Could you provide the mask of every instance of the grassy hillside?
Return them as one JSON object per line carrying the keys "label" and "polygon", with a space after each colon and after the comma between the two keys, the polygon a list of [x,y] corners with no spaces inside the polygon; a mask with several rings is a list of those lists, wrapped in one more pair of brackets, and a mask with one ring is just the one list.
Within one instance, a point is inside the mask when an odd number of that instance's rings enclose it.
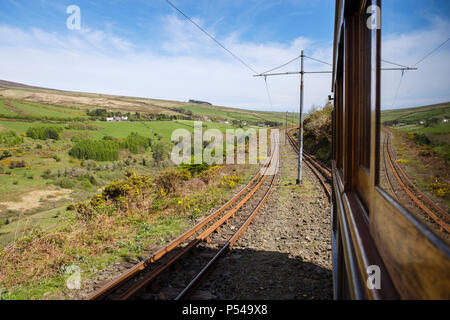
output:
{"label": "grassy hillside", "polygon": [[119,96],[99,94],[62,91],[27,86],[10,82],[0,81],[0,118],[25,119],[40,120],[44,118],[52,120],[89,119],[87,112],[101,108],[111,112],[138,113],[144,118],[150,115],[161,115],[177,117],[181,119],[210,121],[217,122],[246,122],[253,125],[282,123],[286,114],[279,112],[264,112],[225,107],[166,100]]}
{"label": "grassy hillside", "polygon": [[450,122],[445,122],[444,119],[450,119],[450,102],[445,103],[406,109],[383,111],[381,117],[382,124],[393,133],[393,143],[397,156],[402,162],[404,169],[420,189],[428,193],[443,208],[450,208],[450,171],[448,170],[450,163]]}
{"label": "grassy hillside", "polygon": [[450,101],[445,103],[411,108],[390,110],[383,110],[381,114],[381,123],[396,121],[400,123],[408,123],[424,121],[441,121],[444,119],[450,119]]}
{"label": "grassy hillside", "polygon": [[[59,217],[66,215],[66,204],[88,198],[102,187],[114,180],[123,179],[127,171],[132,170],[137,173],[156,175],[173,165],[169,159],[169,153],[172,147],[171,136],[173,131],[179,128],[194,131],[194,121],[203,121],[203,130],[218,129],[225,133],[225,129],[266,125],[276,125],[284,120],[285,113],[263,112],[174,101],[85,93],[69,92],[40,88],[0,81],[0,248],[20,236],[26,230],[39,226],[46,227],[59,223]],[[34,131],[44,132],[49,126],[56,138],[40,138],[29,135]],[[128,121],[112,122],[105,121],[106,117],[120,115],[128,116]],[[101,155],[95,155],[79,157],[82,152],[95,153],[96,149]],[[76,146],[78,151],[70,153]]]}
{"label": "grassy hillside", "polygon": [[436,153],[446,162],[450,162],[450,122],[444,122],[444,119],[450,119],[450,102],[438,104],[413,108],[394,110],[387,110],[382,112],[381,117],[382,124],[391,128],[406,133],[419,144],[427,147]]}
{"label": "grassy hillside", "polygon": [[[176,166],[169,158],[173,145],[170,139],[173,131],[179,128],[194,131],[194,121],[203,121],[203,130],[212,129],[224,130],[238,127],[275,126],[283,121],[284,113],[262,112],[172,101],[105,95],[68,92],[25,86],[0,81],[0,265],[0,299],[63,298],[72,294],[66,290],[64,268],[75,263],[83,270],[84,276],[88,277],[94,269],[101,269],[116,261],[135,261],[149,247],[160,245],[182,232],[197,219],[227,199],[241,185],[249,181],[258,165],[188,165]],[[112,122],[104,120],[112,115],[129,117],[122,121]]]}

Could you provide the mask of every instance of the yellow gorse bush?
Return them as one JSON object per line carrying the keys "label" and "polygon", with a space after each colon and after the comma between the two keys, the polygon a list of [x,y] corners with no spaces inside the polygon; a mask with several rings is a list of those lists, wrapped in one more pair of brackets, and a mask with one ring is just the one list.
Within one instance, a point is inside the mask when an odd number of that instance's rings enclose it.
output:
{"label": "yellow gorse bush", "polygon": [[241,180],[241,178],[237,176],[233,175],[229,176],[224,176],[222,180],[221,185],[230,188],[234,188]]}
{"label": "yellow gorse bush", "polygon": [[96,195],[91,199],[90,204],[91,206],[96,207],[101,205],[105,203],[105,201],[116,201],[120,199],[133,199],[140,195],[145,191],[150,189],[152,186],[149,176],[145,175],[136,175],[136,173],[129,171],[126,175],[126,179],[118,181],[114,181],[103,188],[101,193]]}
{"label": "yellow gorse bush", "polygon": [[448,184],[440,182],[434,182],[429,185],[430,188],[435,195],[444,199],[446,199],[450,198],[450,184]]}

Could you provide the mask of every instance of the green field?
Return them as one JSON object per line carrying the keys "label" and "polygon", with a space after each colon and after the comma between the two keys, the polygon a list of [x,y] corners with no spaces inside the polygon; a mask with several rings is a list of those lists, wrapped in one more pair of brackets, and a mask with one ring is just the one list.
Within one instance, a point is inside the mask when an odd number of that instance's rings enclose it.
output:
{"label": "green field", "polygon": [[[257,165],[231,166],[226,165],[210,166],[203,164],[192,173],[189,166],[174,166],[169,157],[172,148],[171,135],[177,128],[194,132],[194,121],[201,121],[203,131],[210,129],[220,130],[257,128],[283,120],[284,113],[266,113],[220,107],[195,105],[170,101],[62,92],[37,89],[0,89],[0,260],[4,272],[0,272],[0,299],[64,298],[65,276],[57,265],[66,266],[75,263],[81,267],[85,277],[89,277],[93,269],[101,269],[116,261],[135,261],[150,246],[160,245],[182,232],[197,219],[228,199],[235,189],[250,180],[256,169]],[[107,189],[121,184],[124,191],[135,178],[139,181],[150,181],[146,184],[136,184],[140,200],[130,193],[126,194],[126,208],[110,202],[102,213],[103,203],[95,211],[95,220],[86,224],[80,215],[79,206],[89,204]],[[131,119],[122,121],[103,121],[107,118],[94,116],[100,109],[112,114],[126,114]],[[157,183],[178,185],[183,190],[167,192]],[[40,239],[55,239],[62,246],[40,246]],[[169,181],[157,179],[165,175],[172,177]],[[9,259],[10,254],[14,256],[20,255],[20,260]],[[118,196],[117,201],[123,201],[122,196]]]}
{"label": "green field", "polygon": [[[0,89],[0,134],[13,130],[24,142],[13,146],[0,145],[0,156],[5,152],[11,153],[8,157],[0,160],[0,247],[9,243],[27,230],[39,226],[46,228],[58,223],[58,216],[64,216],[67,204],[89,198],[103,186],[114,180],[122,179],[128,169],[138,173],[156,175],[167,167],[173,166],[168,158],[171,144],[171,136],[174,130],[181,128],[192,132],[194,128],[194,121],[202,121],[202,130],[217,129],[225,133],[225,129],[259,127],[266,121],[284,121],[284,113],[260,112],[222,107],[199,105],[171,101],[65,92],[47,90],[9,87]],[[120,143],[133,133],[151,139],[152,147],[135,154],[126,149],[121,148],[118,161],[85,161],[71,157],[69,152],[78,139],[102,140],[106,137],[116,139]],[[87,110],[104,109],[129,115],[142,114],[146,115],[166,113],[184,118],[191,113],[190,120],[177,119],[167,120],[139,120],[114,122],[102,121],[88,116]],[[59,140],[39,140],[26,136],[27,129],[37,126],[48,126],[59,127],[63,129]],[[163,145],[165,154],[163,165],[159,165],[153,157],[154,149],[157,144]],[[11,163],[24,162],[23,167],[13,167]],[[41,192],[43,196],[33,197]]]}
{"label": "green field", "polygon": [[450,102],[446,102],[446,103],[410,108],[390,110],[383,110],[381,113],[381,122],[398,120],[396,121],[400,122],[408,122],[425,121],[428,119],[435,119],[437,120],[450,119]]}
{"label": "green field", "polygon": [[[215,122],[245,122],[252,125],[259,125],[267,122],[282,123],[285,119],[285,112],[266,112],[210,105],[176,101],[140,98],[73,92],[34,88],[24,88],[10,85],[0,86],[0,117],[23,119],[30,116],[34,120],[39,120],[43,118],[55,120],[68,120],[72,118],[89,119],[85,111],[89,110],[104,109],[111,112],[119,112],[132,114],[139,113],[143,115],[161,114],[177,116],[181,119],[187,117],[191,120],[204,120],[209,119]],[[296,116],[289,114],[290,121],[295,120]]]}
{"label": "green field", "polygon": [[447,103],[404,109],[382,111],[381,120],[384,125],[397,130],[411,134],[413,139],[416,139],[418,143],[425,144],[439,155],[445,161],[450,162],[450,121],[444,122],[445,119],[450,120],[450,102]]}

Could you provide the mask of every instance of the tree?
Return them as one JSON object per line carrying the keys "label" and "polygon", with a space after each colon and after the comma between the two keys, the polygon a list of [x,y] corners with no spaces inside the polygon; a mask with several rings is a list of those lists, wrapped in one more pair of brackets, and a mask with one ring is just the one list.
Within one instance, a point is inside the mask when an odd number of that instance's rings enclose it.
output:
{"label": "tree", "polygon": [[154,160],[157,166],[160,166],[161,162],[164,161],[165,157],[165,153],[166,149],[163,143],[161,142],[159,142],[152,146],[152,157]]}

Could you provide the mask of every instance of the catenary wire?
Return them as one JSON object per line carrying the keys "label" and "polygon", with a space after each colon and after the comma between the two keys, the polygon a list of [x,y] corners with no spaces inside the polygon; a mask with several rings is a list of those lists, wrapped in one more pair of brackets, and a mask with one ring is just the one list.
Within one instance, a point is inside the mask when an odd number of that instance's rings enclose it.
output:
{"label": "catenary wire", "polygon": [[182,15],[193,24],[200,30],[209,37],[221,47],[236,59],[250,70],[255,73],[259,73],[256,71],[244,61],[228,49],[222,44],[217,40],[209,33],[194,21],[178,8],[171,2],[168,0],[165,1]]}
{"label": "catenary wire", "polygon": [[282,64],[282,65],[271,69],[261,73],[261,74],[265,74],[276,70],[281,68],[297,60],[302,56],[300,55],[286,63]]}
{"label": "catenary wire", "polygon": [[450,40],[450,38],[447,38],[446,40],[433,50],[429,53],[426,55],[416,63],[413,67],[417,66],[418,64],[422,62],[443,46]]}

